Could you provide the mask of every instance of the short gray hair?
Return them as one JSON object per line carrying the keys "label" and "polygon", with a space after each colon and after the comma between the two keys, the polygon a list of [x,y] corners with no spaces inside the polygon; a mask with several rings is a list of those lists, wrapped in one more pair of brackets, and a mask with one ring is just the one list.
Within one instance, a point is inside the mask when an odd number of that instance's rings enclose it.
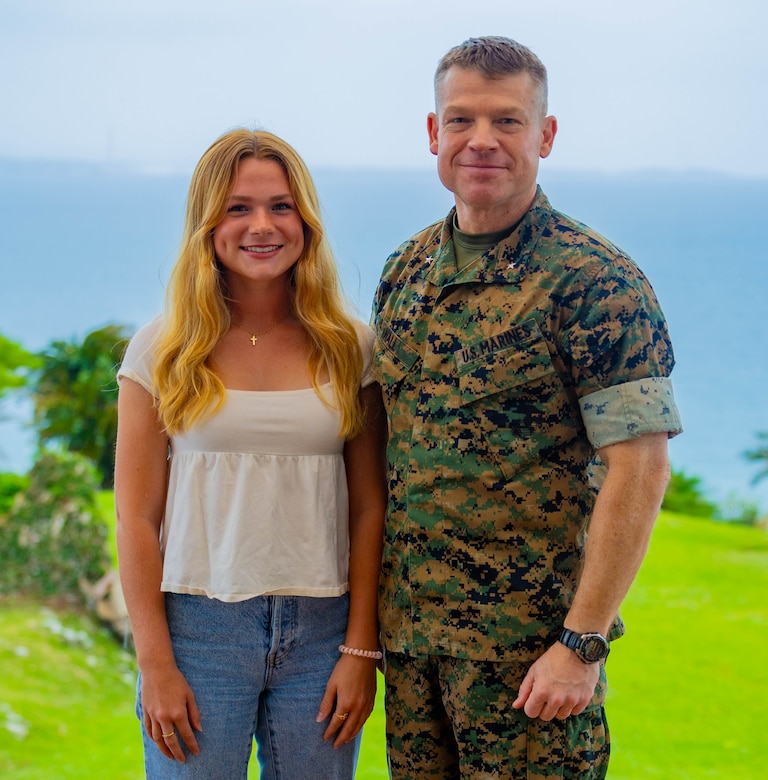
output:
{"label": "short gray hair", "polygon": [[438,63],[434,78],[435,99],[437,104],[440,85],[451,67],[458,67],[477,71],[486,78],[493,79],[520,73],[529,73],[538,90],[543,112],[547,111],[548,84],[546,68],[538,57],[527,47],[511,39],[500,36],[486,36],[477,38],[470,38],[449,50]]}

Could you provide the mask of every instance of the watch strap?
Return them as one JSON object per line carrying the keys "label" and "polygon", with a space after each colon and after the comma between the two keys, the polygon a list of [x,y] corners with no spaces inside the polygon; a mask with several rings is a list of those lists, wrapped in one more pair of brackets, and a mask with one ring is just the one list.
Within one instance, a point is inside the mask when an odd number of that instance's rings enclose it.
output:
{"label": "watch strap", "polygon": [[575,652],[578,650],[582,639],[582,634],[576,632],[565,628],[563,628],[559,638],[559,642],[565,645],[569,649]]}
{"label": "watch strap", "polygon": [[[559,642],[575,653],[579,659],[585,663],[593,663],[604,660],[608,655],[610,651],[610,647],[607,639],[601,634],[597,632],[580,633],[564,628],[563,628],[559,637]],[[588,653],[588,647],[596,642],[599,643],[600,649],[597,654]]]}

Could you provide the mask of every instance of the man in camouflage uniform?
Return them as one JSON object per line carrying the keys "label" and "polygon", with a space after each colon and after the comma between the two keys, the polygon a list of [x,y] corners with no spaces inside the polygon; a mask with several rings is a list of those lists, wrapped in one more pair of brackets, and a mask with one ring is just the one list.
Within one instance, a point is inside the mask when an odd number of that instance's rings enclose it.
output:
{"label": "man in camouflage uniform", "polygon": [[[396,780],[434,778],[602,778],[608,767],[608,733],[603,711],[607,644],[624,631],[617,613],[642,561],[668,478],[667,438],[681,430],[669,379],[674,360],[665,322],[651,287],[632,261],[619,249],[582,224],[554,210],[537,184],[538,160],[549,155],[557,129],[555,117],[546,115],[546,70],[532,52],[507,38],[469,39],[442,59],[435,77],[436,111],[427,118],[430,142],[442,183],[455,194],[455,207],[447,217],[404,243],[387,261],[373,307],[377,340],[374,364],[390,418],[389,465],[390,479],[380,613],[386,658],[387,741],[391,775]],[[595,454],[604,473],[599,494],[592,479]]]}

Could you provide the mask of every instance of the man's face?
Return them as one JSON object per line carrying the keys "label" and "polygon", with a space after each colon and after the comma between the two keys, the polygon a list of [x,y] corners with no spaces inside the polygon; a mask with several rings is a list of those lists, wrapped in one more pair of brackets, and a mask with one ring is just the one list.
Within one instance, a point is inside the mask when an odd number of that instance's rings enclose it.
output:
{"label": "man's face", "polygon": [[459,226],[466,232],[475,233],[500,230],[518,220],[526,211],[535,197],[539,158],[549,156],[557,128],[555,117],[544,117],[538,90],[528,72],[489,79],[475,70],[453,67],[445,75],[437,93],[437,113],[431,113],[428,118],[430,149],[438,158],[438,172],[443,185],[455,194]]}

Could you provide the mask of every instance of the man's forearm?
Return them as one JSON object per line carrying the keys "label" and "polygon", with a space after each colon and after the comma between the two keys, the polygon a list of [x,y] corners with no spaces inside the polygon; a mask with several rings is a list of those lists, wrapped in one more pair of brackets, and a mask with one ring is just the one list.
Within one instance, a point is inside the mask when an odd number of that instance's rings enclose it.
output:
{"label": "man's forearm", "polygon": [[597,498],[588,530],[584,567],[573,603],[565,621],[565,626],[577,632],[597,631],[606,634],[644,559],[669,477],[666,433],[654,433],[603,448],[599,453],[607,468],[607,475]]}

